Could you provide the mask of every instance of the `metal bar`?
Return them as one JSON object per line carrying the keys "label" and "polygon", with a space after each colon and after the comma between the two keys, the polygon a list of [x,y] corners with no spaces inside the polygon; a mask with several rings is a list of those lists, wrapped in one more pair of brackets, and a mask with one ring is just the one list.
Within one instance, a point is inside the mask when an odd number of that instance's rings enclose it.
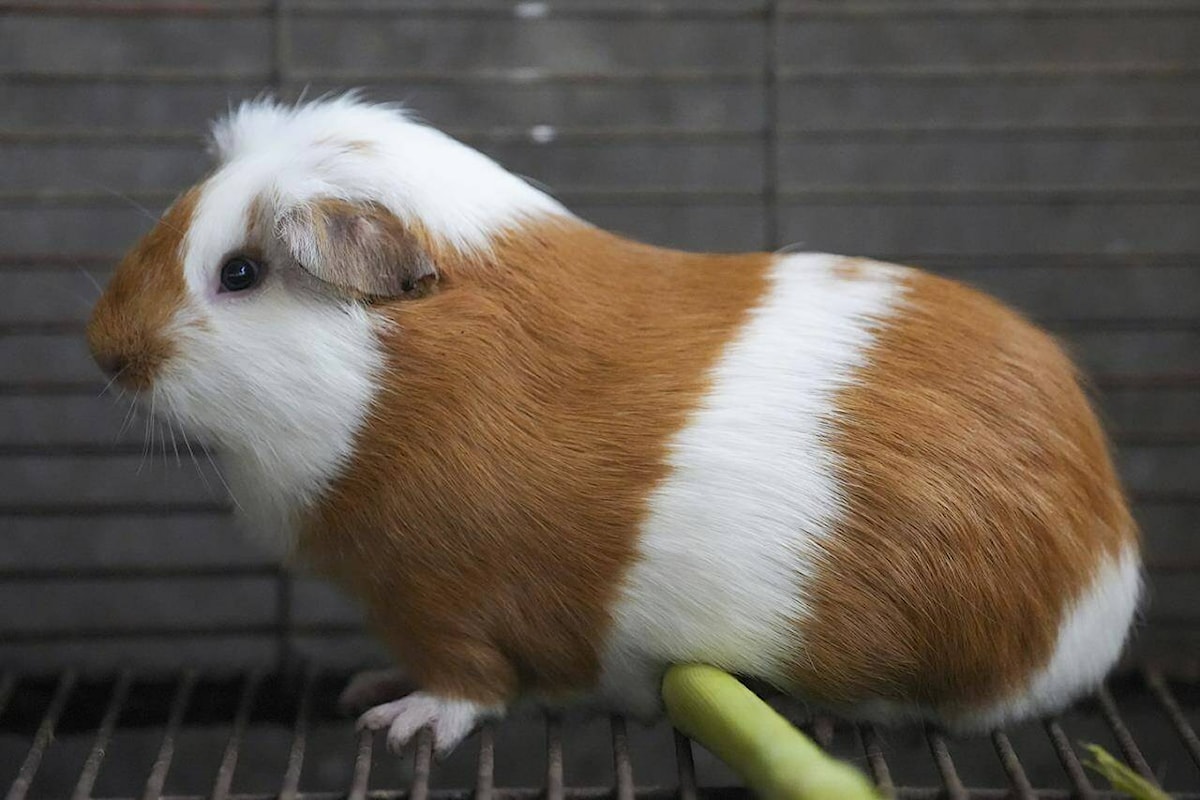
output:
{"label": "metal bar", "polygon": [[1171,372],[1167,373],[1118,374],[1104,374],[1093,376],[1092,383],[1101,389],[1156,389],[1160,388],[1171,389],[1193,388],[1200,387],[1200,372]]}
{"label": "metal bar", "polygon": [[547,754],[546,800],[564,800],[564,780],[562,730],[562,720],[557,714],[552,713],[546,718]]}
{"label": "metal bar", "polygon": [[1043,326],[1064,333],[1095,332],[1200,332],[1200,319],[1196,318],[1165,317],[1153,318],[1095,318],[1091,319],[1071,318],[1041,317],[1038,322]]}
{"label": "metal bar", "polygon": [[[546,139],[538,126],[497,126],[485,129],[445,128],[445,133],[465,142],[477,144],[534,144],[544,148],[563,144],[580,145],[626,144],[632,142],[693,143],[757,141],[761,136],[758,130],[744,128],[694,129],[671,127],[579,128],[555,126],[553,139]],[[37,146],[56,146],[67,144],[83,147],[115,147],[155,145],[179,146],[200,151],[206,143],[206,137],[193,131],[104,129],[0,129],[0,145]],[[1183,137],[1191,132],[1200,132],[1200,125],[1182,126],[1175,134]],[[1114,128],[1114,133],[1119,133],[1124,128]]]}
{"label": "metal bar", "polygon": [[122,254],[80,253],[75,254],[61,253],[0,253],[0,268],[7,270],[17,269],[22,270],[32,268],[56,268],[74,271],[82,267],[111,267],[120,260]]}
{"label": "metal bar", "polygon": [[614,765],[614,788],[616,800],[634,800],[635,794],[632,764],[629,753],[626,722],[623,716],[611,715],[610,720]]}
{"label": "metal bar", "polygon": [[409,800],[429,800],[430,786],[430,780],[433,756],[433,732],[431,728],[425,727],[418,732],[415,745],[413,775],[409,795]]}
{"label": "metal bar", "polygon": [[1014,796],[1022,800],[1036,800],[1036,795],[1020,761],[1006,734],[1001,730],[996,730],[990,735],[998,756],[1011,784]]}
{"label": "metal bar", "polygon": [[474,800],[493,800],[494,795],[495,771],[495,749],[494,734],[495,726],[493,722],[487,720],[481,727],[479,734],[479,746],[474,793]]}
{"label": "metal bar", "polygon": [[[682,7],[663,4],[595,2],[570,4],[493,2],[473,3],[451,0],[374,2],[326,0],[297,0],[295,12],[307,16],[339,15],[505,19],[514,17],[524,20],[556,18],[622,20],[704,20],[755,19],[763,14],[761,3],[724,7],[721,3]],[[993,0],[930,0],[900,5],[893,2],[791,2],[782,11],[787,18],[822,19],[981,17],[1047,17],[1116,16],[1123,17],[1191,16],[1197,13],[1196,5],[1188,0],[1160,0],[1156,2],[1132,3],[1115,0],[1090,0],[1073,4],[1044,2],[1040,0],[998,3]],[[0,5],[0,13],[53,16],[111,17],[140,16],[190,17],[254,17],[268,14],[269,2],[224,3],[179,3],[148,0],[128,0],[103,4],[38,0],[11,0]]]}
{"label": "metal bar", "polygon": [[85,72],[73,72],[38,69],[0,69],[0,81],[9,85],[20,84],[39,86],[58,84],[89,84],[112,83],[137,84],[243,84],[248,86],[262,83],[266,77],[264,73],[250,72],[233,73],[211,70],[206,71],[169,68],[148,68],[133,70],[117,70]]}
{"label": "metal bar", "polygon": [[[1131,446],[1160,447],[1189,446],[1200,443],[1200,430],[1161,431],[1130,431],[1123,433],[1118,432],[1112,437],[1116,443]],[[1163,563],[1162,567],[1169,569],[1169,565]]]}
{"label": "metal bar", "polygon": [[[0,630],[0,638],[7,644],[24,644],[117,638],[137,639],[160,638],[274,637],[277,632],[277,625],[263,624],[224,625],[185,627],[160,627],[138,626],[35,630]],[[362,635],[365,629],[359,625],[340,623],[314,623],[297,626],[297,633],[319,636],[347,636]]]}
{"label": "metal bar", "polygon": [[460,0],[428,0],[424,2],[342,2],[338,0],[297,0],[297,11],[310,16],[350,13],[363,16],[390,15],[433,17],[450,17],[456,20],[477,18],[496,19],[515,18],[526,22],[554,18],[627,21],[650,20],[710,20],[754,19],[762,16],[762,3],[736,5],[717,3],[685,6],[627,0],[623,2],[572,2],[568,4],[544,2],[513,2],[506,0],[487,2],[464,2]]}
{"label": "metal bar", "polygon": [[1054,81],[1101,78],[1113,80],[1188,80],[1200,77],[1200,68],[1190,61],[1175,62],[1115,63],[1100,62],[1092,63],[1002,64],[983,65],[963,64],[888,65],[873,67],[784,68],[780,70],[780,80],[788,82],[804,82],[939,81],[952,82],[995,81],[1016,82],[1049,80]]}
{"label": "metal bar", "polygon": [[764,232],[765,250],[774,251],[780,247],[779,234],[780,227],[779,212],[779,140],[778,39],[779,35],[778,16],[778,0],[768,0],[763,28],[763,95],[764,99],[762,145],[762,197],[765,208]]}
{"label": "metal bar", "polygon": [[1159,2],[1133,3],[1110,0],[1087,0],[1075,3],[1053,3],[1042,0],[1027,0],[998,3],[993,0],[928,0],[901,4],[877,0],[868,0],[864,2],[792,2],[786,8],[787,16],[807,19],[838,18],[855,19],[880,17],[891,18],[922,18],[994,16],[1047,17],[1105,16],[1112,15],[1122,16],[1194,15],[1198,10],[1194,3],[1184,0],[1164,0]]}
{"label": "metal bar", "polygon": [[944,269],[979,268],[988,267],[1002,269],[1033,268],[1058,268],[1065,269],[1096,268],[1120,269],[1137,268],[1174,268],[1196,266],[1200,254],[1132,253],[1119,256],[1089,253],[901,253],[874,253],[872,257],[882,260],[915,262]]}
{"label": "metal bar", "polygon": [[1192,573],[1200,574],[1200,560],[1191,559],[1163,561],[1156,560],[1163,556],[1144,558],[1143,563],[1143,569],[1149,574],[1174,575]]}
{"label": "metal bar", "polygon": [[1157,779],[1148,765],[1131,733],[1120,716],[1119,710],[1107,686],[1103,683],[1096,694],[1103,714],[1116,739],[1119,746],[1128,764],[1144,778],[1158,787]]}
{"label": "metal bar", "polygon": [[[1156,700],[1168,717],[1196,766],[1200,768],[1200,738],[1180,707],[1163,676],[1157,668],[1149,667],[1143,671],[1144,680]],[[1199,571],[1200,565],[1194,565]]]}
{"label": "metal bar", "polygon": [[[904,140],[937,138],[1008,139],[1092,139],[1136,138],[1189,140],[1200,134],[1200,124],[1183,121],[1137,123],[1116,121],[1084,124],[1060,123],[939,123],[797,127],[775,126],[780,141]],[[538,126],[496,126],[484,129],[447,128],[444,132],[458,139],[475,144],[535,144],[542,146],[644,142],[688,143],[761,141],[762,131],[742,128],[687,129],[672,127],[578,128],[556,126],[553,140],[538,136]],[[0,145],[55,146],[61,145],[127,147],[164,144],[201,150],[207,141],[205,136],[189,130],[30,128],[0,129]]]}
{"label": "metal bar", "polygon": [[164,734],[159,750],[142,794],[142,800],[160,800],[165,783],[174,755],[177,737],[182,726],[190,699],[198,679],[198,671],[189,668],[183,674],[172,700]]}
{"label": "metal bar", "polygon": [[6,800],[24,800],[39,768],[46,750],[53,741],[56,727],[77,680],[76,672],[68,670],[61,677],[37,729],[31,746],[6,796]]}
{"label": "metal bar", "polygon": [[[921,787],[898,787],[896,797],[900,800],[945,800],[946,796],[944,790]],[[973,788],[969,792],[969,800],[1010,800],[1012,796],[1011,789]],[[1040,789],[1037,796],[1041,800],[1078,800],[1077,796],[1069,789]],[[1098,800],[1130,800],[1130,795],[1124,792],[1112,790],[1098,792],[1092,796]],[[1184,792],[1172,794],[1172,800],[1200,800],[1200,792]]]}
{"label": "metal bar", "polygon": [[926,737],[937,768],[942,781],[946,797],[950,800],[969,800],[968,793],[958,774],[944,737],[940,732],[931,727],[926,727]]}
{"label": "metal bar", "polygon": [[872,724],[863,724],[856,727],[862,748],[864,752],[871,777],[879,791],[886,798],[894,797],[896,789],[891,776],[876,729]]}
{"label": "metal bar", "polygon": [[247,676],[238,703],[230,736],[224,751],[212,792],[210,796],[211,800],[228,800],[238,760],[241,741],[245,733],[257,693],[263,679],[262,672],[254,671]]}
{"label": "metal bar", "polygon": [[264,10],[264,4],[253,2],[222,3],[210,1],[184,4],[177,3],[130,0],[100,4],[92,2],[62,2],[58,0],[11,0],[0,4],[0,13],[39,16],[121,17],[137,16],[226,17],[260,16]]}
{"label": "metal bar", "polygon": [[135,146],[152,144],[165,145],[185,145],[192,148],[200,149],[205,145],[206,137],[194,131],[178,131],[162,130],[158,131],[94,128],[81,129],[59,128],[42,129],[36,128],[0,129],[0,144],[27,146],[54,146],[65,144],[84,146]]}
{"label": "metal bar", "polygon": [[0,569],[0,583],[24,581],[31,582],[93,580],[135,581],[140,580],[209,578],[214,579],[236,578],[243,579],[248,577],[267,578],[274,576],[278,571],[278,567],[263,565],[245,565],[231,564],[227,566],[212,565],[178,566],[135,565],[112,567],[93,567],[89,566],[41,568],[37,567],[21,567]]}
{"label": "metal bar", "polygon": [[278,800],[299,800],[299,786],[302,773],[307,740],[309,717],[319,669],[310,665],[305,670],[294,728],[292,742]]}
{"label": "metal bar", "polygon": [[[48,443],[43,445],[22,443],[0,443],[0,458],[37,457],[100,458],[137,456],[145,452],[146,441],[117,442],[110,444],[79,442]],[[0,325],[0,336],[11,335],[24,335],[20,333],[12,333],[12,329],[20,326]],[[213,455],[214,451],[196,446],[192,451],[198,456]],[[78,324],[77,328],[82,332],[83,326]]]}
{"label": "metal bar", "polygon": [[26,504],[10,504],[0,505],[0,517],[69,517],[134,516],[220,515],[229,515],[232,511],[231,504],[208,501],[196,502],[168,502]]}
{"label": "metal bar", "polygon": [[1101,123],[1039,123],[1017,122],[943,123],[916,123],[873,125],[786,127],[780,130],[781,139],[788,141],[898,140],[955,139],[961,138],[1006,140],[1013,139],[1051,139],[1179,138],[1189,140],[1200,134],[1200,125],[1185,120],[1160,122],[1127,122],[1115,120]]}
{"label": "metal bar", "polygon": [[[793,205],[924,204],[991,204],[1036,205],[1074,200],[1096,204],[1128,203],[1200,203],[1200,186],[985,185],[981,186],[820,186],[779,189],[765,172],[776,162],[767,156],[766,148],[776,149],[773,137],[764,133],[764,190],[655,187],[613,189],[593,187],[560,187],[555,196],[565,202],[591,205],[634,204],[685,205],[755,203],[773,198],[780,203]],[[123,198],[88,190],[54,190],[0,192],[0,206],[12,208],[121,208]],[[145,205],[166,205],[179,193],[173,190],[135,192],[128,196]]]}
{"label": "metal bar", "polygon": [[[430,0],[423,2],[371,2],[300,0],[295,3],[294,14],[316,17],[334,14],[374,18],[384,16],[407,18],[488,19],[519,19],[525,21],[556,18],[620,21],[699,20],[718,20],[753,19],[762,15],[759,5],[727,7],[717,4],[702,6],[680,7],[662,4],[620,3],[573,3],[566,5],[538,2],[504,2],[476,3]],[[236,4],[140,2],[130,1],[100,5],[77,2],[28,2],[0,3],[0,12],[45,16],[116,17],[135,16],[194,17],[263,17],[269,12],[270,4],[262,2]]]}
{"label": "metal bar", "polygon": [[697,800],[698,796],[697,785],[697,779],[691,741],[677,729],[673,730],[678,778],[678,792],[680,800]]}
{"label": "metal bar", "polygon": [[374,737],[370,730],[365,729],[360,731],[354,766],[351,787],[347,796],[347,800],[366,800],[368,790]]}
{"label": "metal bar", "polygon": [[1069,740],[1062,728],[1058,718],[1049,718],[1044,721],[1044,727],[1051,741],[1057,755],[1071,783],[1074,792],[1080,800],[1093,800],[1096,796],[1096,791],[1092,786],[1080,760],[1075,753]]}
{"label": "metal bar", "polygon": [[1003,203],[1017,205],[1036,205],[1074,200],[1095,204],[1134,202],[1145,204],[1160,203],[1188,203],[1200,200],[1200,187],[1125,186],[1121,187],[1089,186],[1045,186],[997,185],[993,186],[917,186],[911,187],[837,186],[788,189],[780,192],[781,202],[796,205],[820,204],[829,205],[884,204],[888,205],[952,203],[956,205]]}
{"label": "metal bar", "polygon": [[[679,68],[671,70],[653,70],[630,68],[613,68],[600,72],[578,72],[525,67],[504,67],[455,72],[403,68],[385,72],[333,70],[294,71],[288,77],[288,84],[318,84],[422,85],[443,86],[466,84],[554,85],[601,84],[696,84],[757,82],[758,72],[739,69],[716,70],[699,68]],[[269,74],[259,71],[234,72],[165,67],[156,67],[134,70],[109,70],[90,72],[59,71],[39,69],[0,69],[0,82],[31,85],[116,83],[123,84],[204,85],[256,85],[269,81]]]}
{"label": "metal bar", "polygon": [[126,668],[120,672],[98,729],[91,749],[82,769],[71,796],[71,800],[90,800],[91,793],[103,762],[108,746],[125,705],[132,683],[132,672]]}

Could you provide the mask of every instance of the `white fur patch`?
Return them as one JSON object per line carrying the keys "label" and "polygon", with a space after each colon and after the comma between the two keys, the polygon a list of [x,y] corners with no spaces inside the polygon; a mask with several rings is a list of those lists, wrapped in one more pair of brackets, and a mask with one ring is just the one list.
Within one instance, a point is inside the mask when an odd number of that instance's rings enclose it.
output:
{"label": "white fur patch", "polygon": [[1057,710],[1096,688],[1119,658],[1141,595],[1141,567],[1137,547],[1129,545],[1117,559],[1104,561],[1088,589],[1064,615],[1054,652],[1047,665],[1034,675],[1028,687],[1012,698],[988,710],[957,722],[965,728],[984,730],[1027,717]]}
{"label": "white fur patch", "polygon": [[816,254],[781,256],[773,268],[771,289],[738,336],[730,342],[712,374],[712,388],[671,447],[669,477],[654,491],[640,540],[640,558],[627,574],[614,615],[614,626],[604,658],[602,693],[636,712],[648,713],[658,705],[658,672],[668,663],[698,660],[726,669],[785,683],[784,669],[797,647],[797,621],[807,614],[802,587],[813,574],[813,542],[830,533],[842,507],[834,476],[835,457],[825,442],[835,413],[834,396],[852,378],[873,338],[873,323],[889,314],[902,289],[897,279],[902,268],[873,264],[854,280],[835,274],[842,257]]}
{"label": "white fur patch", "polygon": [[493,235],[523,219],[544,214],[568,214],[561,204],[477,151],[428,126],[413,120],[396,106],[364,103],[353,94],[291,107],[268,100],[248,101],[214,127],[214,147],[228,170],[256,176],[262,187],[274,193],[281,205],[323,196],[349,200],[369,200],[382,204],[404,221],[419,221],[426,230],[445,243],[464,251],[486,247]]}
{"label": "white fur patch", "polygon": [[354,440],[370,406],[383,363],[368,311],[354,305],[332,305],[277,284],[262,287],[253,297],[225,299],[209,308],[202,326],[177,320],[175,337],[180,349],[156,381],[155,394],[165,411],[184,428],[221,447],[226,482],[247,530],[272,551],[283,556],[293,548],[295,515],[322,494],[352,454]]}

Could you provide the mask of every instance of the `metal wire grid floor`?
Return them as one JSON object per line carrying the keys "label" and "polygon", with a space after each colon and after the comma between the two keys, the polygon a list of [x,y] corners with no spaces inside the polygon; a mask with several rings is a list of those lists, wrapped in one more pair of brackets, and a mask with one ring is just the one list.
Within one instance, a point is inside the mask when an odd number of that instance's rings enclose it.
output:
{"label": "metal wire grid floor", "polygon": [[[497,742],[513,723],[487,724],[461,752],[450,780],[442,780],[425,732],[403,760],[384,752],[374,734],[352,732],[350,721],[335,716],[333,699],[345,676],[321,676],[310,669],[301,675],[246,673],[230,677],[203,676],[192,670],[170,676],[141,676],[128,670],[108,679],[83,678],[71,670],[49,678],[24,679],[9,671],[0,678],[0,769],[14,768],[5,800],[171,797],[175,800],[334,800],[440,799],[521,800],[528,798],[731,798],[749,795],[738,785],[712,786],[697,761],[711,758],[679,733],[660,725],[651,732],[669,750],[672,738],[676,772],[672,781],[645,786],[634,772],[642,744],[631,744],[631,728],[621,716],[607,720],[612,764],[606,785],[571,786],[564,768],[564,742],[582,721],[551,716],[533,720],[542,743],[523,743],[541,749],[544,771],[541,785],[512,788],[496,779],[503,760]],[[1200,742],[1194,722],[1200,715],[1200,671],[1193,671],[1188,680],[1168,680],[1155,667],[1144,667],[1136,675],[1122,678],[1062,716],[989,737],[1004,781],[998,785],[977,786],[978,777],[961,773],[953,751],[985,742],[951,739],[934,730],[887,731],[821,716],[809,717],[789,703],[780,707],[832,753],[859,763],[889,798],[1113,798],[1121,796],[1090,778],[1078,752],[1080,734],[1100,739],[1093,724],[1103,724],[1109,737],[1101,742],[1150,781],[1163,778],[1179,800],[1200,800]],[[204,786],[169,784],[173,768],[204,762],[189,734],[202,729],[223,737],[223,745]],[[118,745],[119,737],[136,729],[156,743],[144,765]],[[316,775],[305,765],[334,750],[349,773]],[[1047,780],[1045,768],[1026,769],[1026,764],[1052,751],[1058,773]],[[260,734],[264,729],[291,740],[271,756]],[[1135,723],[1121,710],[1143,703],[1153,716]],[[914,786],[909,779],[923,768],[937,780]],[[403,776],[381,779],[379,766],[403,769]],[[325,723],[332,733],[318,742],[314,732]],[[244,778],[249,770],[258,774],[251,789]]]}

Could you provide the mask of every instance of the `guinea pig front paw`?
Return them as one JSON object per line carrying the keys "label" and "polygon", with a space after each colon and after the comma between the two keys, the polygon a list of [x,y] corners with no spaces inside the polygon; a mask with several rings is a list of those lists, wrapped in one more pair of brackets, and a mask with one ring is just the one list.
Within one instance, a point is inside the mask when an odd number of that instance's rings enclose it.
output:
{"label": "guinea pig front paw", "polygon": [[469,701],[444,698],[422,692],[417,692],[400,699],[378,705],[363,713],[358,722],[358,728],[375,731],[387,728],[387,748],[398,755],[420,730],[427,727],[432,730],[435,752],[438,758],[443,758],[471,733],[484,716],[496,714],[497,710]]}
{"label": "guinea pig front paw", "polygon": [[399,668],[368,670],[356,673],[338,697],[337,709],[344,715],[359,713],[373,706],[403,697],[413,691],[415,687],[409,680],[405,671]]}

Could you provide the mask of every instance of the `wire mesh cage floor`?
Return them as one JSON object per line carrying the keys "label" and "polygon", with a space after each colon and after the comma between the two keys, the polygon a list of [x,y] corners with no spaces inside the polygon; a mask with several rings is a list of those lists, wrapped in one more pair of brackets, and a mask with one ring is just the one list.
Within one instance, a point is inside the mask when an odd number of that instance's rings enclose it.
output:
{"label": "wire mesh cage floor", "polygon": [[[619,717],[551,716],[531,710],[509,721],[487,724],[441,764],[434,762],[430,738],[424,734],[400,757],[387,752],[380,737],[353,730],[352,721],[337,714],[335,699],[346,677],[309,670],[289,674],[250,672],[209,676],[196,671],[146,675],[127,671],[99,678],[69,671],[40,677],[0,676],[0,781],[8,782],[7,800],[114,798],[244,800],[286,799],[497,798],[732,798],[750,795],[716,760],[663,723],[649,728]],[[1173,672],[1170,679],[1152,665],[1129,671],[1060,716],[975,738],[954,739],[931,729],[883,729],[810,714],[789,700],[777,707],[834,755],[859,764],[889,798],[1120,798],[1084,766],[1083,742],[1097,742],[1181,800],[1200,798],[1200,664],[1185,674]]]}

